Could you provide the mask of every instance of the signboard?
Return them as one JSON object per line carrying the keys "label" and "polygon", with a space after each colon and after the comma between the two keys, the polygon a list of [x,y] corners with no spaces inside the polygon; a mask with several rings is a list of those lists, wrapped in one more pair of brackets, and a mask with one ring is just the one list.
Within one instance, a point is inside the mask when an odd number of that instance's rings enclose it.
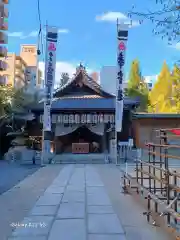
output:
{"label": "signboard", "polygon": [[[115,122],[115,118],[114,114],[52,114],[52,123],[69,124],[88,124],[96,123],[94,124],[101,123],[113,123]],[[40,121],[42,124],[42,114],[40,117]],[[46,126],[51,123],[49,123],[47,119],[46,122]],[[51,114],[50,113],[50,109],[48,113],[47,115]]]}
{"label": "signboard", "polygon": [[58,35],[57,28],[51,27],[47,27],[46,46],[46,53],[45,72],[45,94],[44,109],[44,113],[43,130],[46,131],[51,131],[51,119],[50,110],[52,98],[52,94],[54,86],[55,79],[56,59],[56,53],[57,41]]}
{"label": "signboard", "polygon": [[123,88],[124,74],[125,56],[126,46],[128,35],[128,30],[123,30],[121,25],[118,24],[117,26],[118,30],[117,32],[118,34],[117,39],[118,43],[117,52],[117,72],[116,91],[116,132],[121,132],[122,128],[123,109]]}

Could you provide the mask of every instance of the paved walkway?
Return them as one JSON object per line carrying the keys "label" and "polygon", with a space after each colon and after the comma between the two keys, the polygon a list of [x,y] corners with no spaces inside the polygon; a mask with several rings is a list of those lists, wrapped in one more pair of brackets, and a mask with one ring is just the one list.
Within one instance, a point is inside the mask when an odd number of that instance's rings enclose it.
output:
{"label": "paved walkway", "polygon": [[[110,176],[113,172],[120,176],[117,168],[111,168],[110,165],[99,166],[85,165],[66,165],[52,183],[38,200],[28,216],[20,223],[13,223],[15,228],[11,237],[7,239],[12,240],[55,240],[59,239],[66,240],[144,240],[139,233],[139,235],[132,234],[132,228],[130,236],[128,233],[129,229],[122,227],[122,217],[119,217],[117,212],[118,210],[114,204],[112,205],[114,198],[108,196],[114,194],[109,187],[114,188],[106,185],[106,179],[105,182],[100,179],[107,178],[106,173],[110,172]],[[161,239],[166,240],[165,236],[162,238],[157,234],[157,238],[150,234],[150,230],[148,239],[146,235],[146,239],[161,240]],[[120,186],[116,189],[117,184],[115,187],[116,191],[120,192]],[[123,216],[127,219],[125,211]],[[118,205],[122,205],[120,201]],[[141,232],[140,228],[137,232]]]}

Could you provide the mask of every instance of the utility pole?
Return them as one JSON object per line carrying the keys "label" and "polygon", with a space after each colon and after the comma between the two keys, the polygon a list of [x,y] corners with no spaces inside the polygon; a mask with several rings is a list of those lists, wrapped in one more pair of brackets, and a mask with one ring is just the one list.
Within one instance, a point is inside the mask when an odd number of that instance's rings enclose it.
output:
{"label": "utility pole", "polygon": [[125,57],[126,47],[127,49],[128,32],[129,24],[120,24],[117,18],[117,71],[116,90],[116,102],[115,121],[115,152],[116,164],[118,164],[118,132],[121,132],[122,130],[123,111],[124,105],[124,95],[123,91],[124,73]]}
{"label": "utility pole", "polygon": [[56,52],[58,36],[58,31],[56,27],[51,27],[47,25],[46,28],[46,42],[45,71],[45,75],[44,73],[45,79],[45,86],[44,90],[45,92],[44,101],[44,105],[43,126],[42,147],[41,162],[41,166],[49,162],[50,152],[51,131],[51,112],[52,96],[54,85],[55,79],[56,59]]}

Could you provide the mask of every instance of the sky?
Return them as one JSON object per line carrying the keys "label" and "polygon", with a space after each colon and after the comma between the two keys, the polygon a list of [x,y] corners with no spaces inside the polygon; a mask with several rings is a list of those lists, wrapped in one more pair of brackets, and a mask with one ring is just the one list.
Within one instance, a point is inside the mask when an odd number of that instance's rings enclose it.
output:
{"label": "sky", "polygon": [[[42,25],[44,29],[46,22],[50,25],[58,27],[59,31],[57,55],[57,69],[56,78],[58,78],[61,72],[68,72],[70,75],[75,72],[76,66],[81,62],[86,66],[89,71],[100,71],[102,66],[107,66],[116,65],[117,44],[116,27],[116,19],[118,18],[122,21],[128,22],[127,12],[131,10],[132,4],[136,4],[138,10],[147,10],[150,3],[153,9],[157,6],[152,4],[153,0],[131,0],[125,1],[113,0],[109,1],[107,0],[101,1],[93,0],[89,1],[79,0],[55,0],[51,1],[45,0],[40,0],[40,12]],[[133,26],[129,29],[129,33],[126,57],[126,63],[125,72],[127,77],[129,71],[131,62],[135,59],[139,59],[142,74],[150,79],[155,79],[160,70],[165,59],[171,69],[173,65],[178,58],[180,45],[171,47],[159,37],[152,35],[153,24],[147,21],[140,25],[133,17]],[[26,1],[22,0],[10,1],[9,8],[9,30],[8,51],[19,53],[20,49],[20,44],[35,44],[38,40],[37,35],[39,27],[37,0]],[[40,66],[43,70],[43,56],[40,57]]]}

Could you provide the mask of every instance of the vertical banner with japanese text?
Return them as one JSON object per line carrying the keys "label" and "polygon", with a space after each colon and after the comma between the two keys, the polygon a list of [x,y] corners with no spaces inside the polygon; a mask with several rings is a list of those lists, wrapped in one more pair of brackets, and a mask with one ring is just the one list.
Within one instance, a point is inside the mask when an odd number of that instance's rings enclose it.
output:
{"label": "vertical banner with japanese text", "polygon": [[55,79],[56,61],[56,50],[57,46],[58,32],[57,28],[48,26],[47,28],[46,43],[46,53],[45,72],[45,94],[44,109],[43,128],[44,131],[51,131],[51,117],[50,112],[52,99],[52,95],[54,86]]}
{"label": "vertical banner with japanese text", "polygon": [[115,120],[116,126],[116,132],[121,132],[122,128],[123,110],[123,92],[124,74],[125,56],[126,49],[128,37],[128,26],[124,25],[117,24],[117,40],[118,44],[117,51],[117,71],[116,90],[116,122]]}

